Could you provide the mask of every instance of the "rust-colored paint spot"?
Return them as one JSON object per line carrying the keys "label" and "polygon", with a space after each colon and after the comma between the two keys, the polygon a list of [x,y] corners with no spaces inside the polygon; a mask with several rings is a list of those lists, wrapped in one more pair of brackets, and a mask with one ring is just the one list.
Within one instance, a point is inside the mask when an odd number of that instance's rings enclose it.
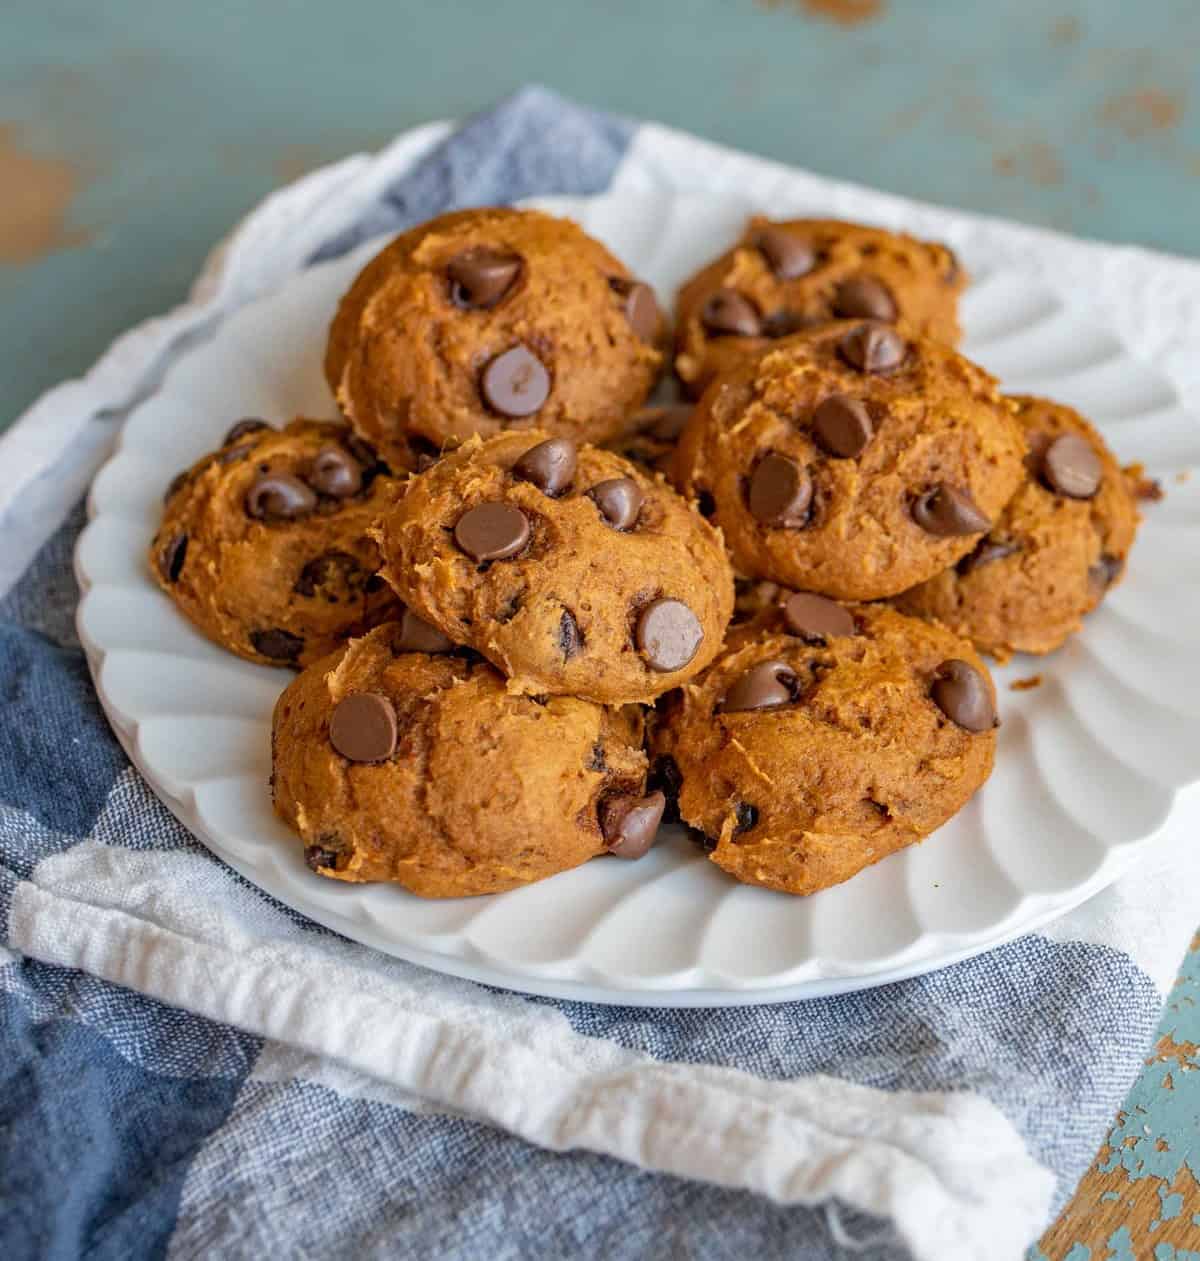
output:
{"label": "rust-colored paint spot", "polygon": [[[885,10],[884,0],[790,0],[792,6],[810,16],[831,21],[845,27],[857,26],[880,18]],[[778,8],[789,0],[760,0],[767,8]]]}
{"label": "rust-colored paint spot", "polygon": [[1101,108],[1101,121],[1121,130],[1128,139],[1140,139],[1152,133],[1171,130],[1182,120],[1186,103],[1182,94],[1151,88],[1110,97]]}
{"label": "rust-colored paint spot", "polygon": [[43,156],[32,152],[21,143],[16,126],[0,125],[0,188],[5,189],[0,201],[0,263],[18,264],[32,262],[54,252],[84,244],[91,236],[86,230],[67,228],[67,217],[72,203],[85,179],[79,168],[68,160]]}

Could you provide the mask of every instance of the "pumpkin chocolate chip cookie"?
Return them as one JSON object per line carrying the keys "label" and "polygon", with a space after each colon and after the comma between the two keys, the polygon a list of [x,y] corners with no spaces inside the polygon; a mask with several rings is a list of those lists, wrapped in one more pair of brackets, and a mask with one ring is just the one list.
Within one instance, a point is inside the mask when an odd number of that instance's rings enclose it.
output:
{"label": "pumpkin chocolate chip cookie", "polygon": [[901,611],[936,619],[998,659],[1005,660],[1014,652],[1048,653],[1061,645],[1120,577],[1139,522],[1134,488],[1097,431],[1074,410],[1042,398],[1020,397],[1013,400],[1029,449],[1026,472],[1020,487],[985,538],[956,565],[895,599]]}
{"label": "pumpkin chocolate chip cookie", "polygon": [[733,579],[718,533],[663,481],[610,452],[535,432],[470,441],[406,483],[395,506],[384,514],[375,533],[385,561],[383,575],[409,606],[455,641],[476,649],[506,674],[512,691],[536,694],[571,694],[606,703],[647,702],[699,672],[717,653],[733,608]]}
{"label": "pumpkin chocolate chip cookie", "polygon": [[763,350],[772,340],[810,325],[837,318],[867,318],[906,325],[909,330],[952,345],[958,342],[957,300],[967,278],[948,247],[862,225],[826,220],[771,221],[757,216],[749,221],[740,242],[689,280],[679,291],[676,370],[687,389],[697,396],[716,374],[735,364],[743,355]]}
{"label": "pumpkin chocolate chip cookie", "polygon": [[861,869],[929,834],[955,814],[990,775],[995,751],[995,693],[989,674],[969,643],[939,626],[902,615],[885,605],[843,605],[811,593],[795,593],[730,635],[725,653],[702,675],[663,703],[652,739],[657,780],[675,787],[680,816],[707,837],[712,861],[739,880],[796,894],[808,894],[848,879]]}
{"label": "pumpkin chocolate chip cookie", "polygon": [[282,694],[276,704],[273,726],[273,794],[276,811],[300,836],[309,868],[323,876],[347,882],[394,881],[421,897],[455,897],[499,892],[548,877],[605,853],[638,858],[652,845],[664,805],[662,794],[646,794],[641,711],[611,709],[571,697],[532,698],[509,693],[500,674],[476,658],[411,650],[411,637],[397,624],[384,624],[305,669]]}
{"label": "pumpkin chocolate chip cookie", "polygon": [[326,377],[356,431],[387,454],[409,434],[438,451],[474,434],[491,435],[506,429],[532,428],[600,443],[621,433],[627,416],[644,401],[662,368],[665,322],[650,286],[638,281],[608,250],[570,221],[534,211],[486,208],[446,214],[399,236],[367,265],[341,302],[331,328],[325,360]]}
{"label": "pumpkin chocolate chip cookie", "polygon": [[879,321],[839,321],[785,339],[719,377],[704,395],[682,436],[673,461],[676,481],[721,527],[738,573],[840,598],[864,600],[891,596],[933,576],[965,555],[989,531],[1021,480],[1025,447],[1021,429],[990,375],[940,342],[903,333]]}
{"label": "pumpkin chocolate chip cookie", "polygon": [[202,632],[221,646],[252,661],[276,665],[301,666],[328,653],[337,643],[398,612],[395,597],[376,574],[381,562],[377,546],[365,533],[373,520],[393,499],[397,485],[373,450],[342,425],[299,418],[278,431],[261,420],[242,420],[232,427],[220,449],[177,476],[168,488],[162,522],[151,547],[150,565],[157,582]]}

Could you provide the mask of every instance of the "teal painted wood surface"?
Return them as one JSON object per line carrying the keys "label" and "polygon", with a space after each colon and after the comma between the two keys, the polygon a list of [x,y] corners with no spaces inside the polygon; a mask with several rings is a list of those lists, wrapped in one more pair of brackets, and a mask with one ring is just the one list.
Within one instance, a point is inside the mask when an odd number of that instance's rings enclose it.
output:
{"label": "teal painted wood surface", "polygon": [[[211,244],[272,188],[317,164],[382,144],[396,132],[430,118],[465,115],[534,80],[598,106],[663,122],[837,177],[1087,235],[1200,255],[1200,6],[1193,0],[997,0],[985,6],[951,0],[683,0],[505,0],[347,0],[328,6],[285,0],[213,0],[201,6],[141,0],[6,0],[0,20],[0,429],[54,382],[83,372],[120,331],[180,300]],[[1050,1261],[1153,1256],[1154,1261],[1200,1261],[1200,954],[1193,953],[1164,1022],[1160,1052],[1131,1094],[1113,1138],[1043,1250]],[[830,12],[867,12],[859,23],[835,21]]]}

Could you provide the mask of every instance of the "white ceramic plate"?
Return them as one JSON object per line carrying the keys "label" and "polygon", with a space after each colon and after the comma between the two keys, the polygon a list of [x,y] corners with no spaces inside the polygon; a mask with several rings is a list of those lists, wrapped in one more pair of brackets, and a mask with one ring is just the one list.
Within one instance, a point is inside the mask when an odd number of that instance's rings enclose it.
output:
{"label": "white ceramic plate", "polygon": [[[275,419],[335,413],[320,368],[329,315],[377,241],[347,258],[312,269],[266,300],[242,309],[177,364],[160,391],[127,420],[115,455],[96,477],[76,561],[83,592],[77,621],[100,697],[123,746],[159,796],[217,855],[274,897],[353,939],[432,968],[527,992],[631,1004],[720,1005],[772,1001],[861,988],[933,969],[1014,936],[1068,910],[1116,878],[1163,822],[1179,789],[1200,776],[1200,662],[1194,646],[1200,615],[1200,486],[1175,482],[1174,473],[1200,461],[1199,433],[1167,380],[1131,358],[1113,333],[1091,322],[1086,296],[1068,308],[1030,272],[988,270],[987,259],[964,258],[976,278],[963,302],[968,352],[1000,375],[1009,389],[1048,392],[1093,415],[1123,459],[1142,459],[1167,482],[1168,498],[1149,512],[1126,580],[1067,648],[1048,660],[1019,659],[997,673],[1004,719],[993,778],[960,815],[928,841],[889,858],[842,886],[803,900],[736,885],[674,829],[638,864],[599,860],[537,885],[494,897],[425,903],[394,887],[343,885],[311,876],[296,840],[272,813],[267,787],[271,706],[291,674],[241,662],[204,640],[153,585],[144,560],[169,478],[213,446],[235,418],[249,414]],[[668,297],[693,266],[726,246],[752,207],[737,198],[658,191],[540,203],[578,219]],[[1045,679],[1035,691],[1010,692],[1010,681],[1037,672]]]}

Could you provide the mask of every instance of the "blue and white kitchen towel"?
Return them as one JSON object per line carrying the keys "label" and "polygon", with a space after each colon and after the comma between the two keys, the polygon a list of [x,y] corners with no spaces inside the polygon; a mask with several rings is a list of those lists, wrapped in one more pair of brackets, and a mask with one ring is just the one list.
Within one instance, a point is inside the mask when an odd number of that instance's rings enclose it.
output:
{"label": "blue and white kitchen towel", "polygon": [[[1019,1256],[1074,1187],[1137,1071],[1200,909],[1200,854],[1191,837],[1200,797],[1191,792],[1138,871],[1051,928],[926,977],[847,997],[733,1010],[641,1010],[529,999],[410,967],[335,937],[261,895],[189,837],[129,766],[100,713],[74,631],[71,550],[82,519],[79,499],[129,405],[145,395],[189,339],[312,261],[453,207],[553,193],[590,193],[655,180],[695,187],[715,165],[741,164],[747,178],[816,193],[847,215],[938,227],[983,223],[768,164],[663,129],[594,113],[533,88],[457,130],[439,123],[402,136],[380,155],[349,158],[270,197],[215,253],[186,306],[123,337],[86,378],[50,392],[0,442],[0,927],[0,1255],[9,1258],[450,1256],[462,1258],[835,1257],[1008,1261]],[[1176,263],[1155,294],[1192,331],[1200,324],[1200,270]],[[1046,233],[988,224],[1027,253],[1054,244]],[[1114,270],[1137,253],[1111,250]]]}

